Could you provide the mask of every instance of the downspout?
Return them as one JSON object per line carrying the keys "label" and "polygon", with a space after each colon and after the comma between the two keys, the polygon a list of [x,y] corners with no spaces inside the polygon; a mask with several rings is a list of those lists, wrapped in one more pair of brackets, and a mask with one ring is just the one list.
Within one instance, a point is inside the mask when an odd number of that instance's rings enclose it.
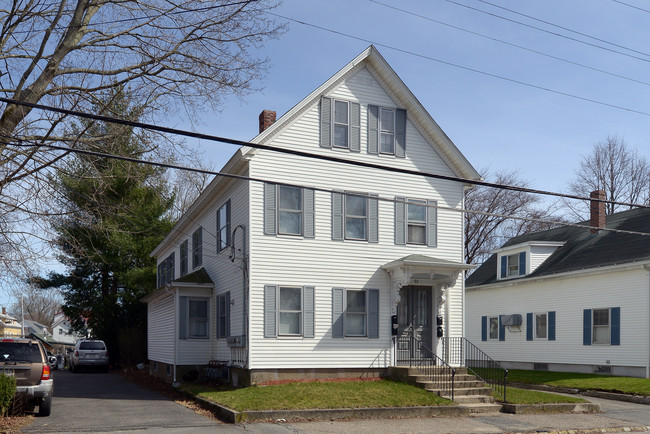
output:
{"label": "downspout", "polygon": [[178,363],[178,351],[179,329],[180,308],[179,303],[179,294],[177,290],[174,293],[175,302],[174,300],[176,319],[175,317],[174,338],[174,354],[173,377],[173,384],[176,384],[176,367]]}
{"label": "downspout", "polygon": [[247,246],[247,240],[245,227],[243,224],[239,224],[232,232],[232,239],[233,239],[230,258],[231,262],[234,262],[236,250],[235,247],[235,236],[237,229],[241,229],[242,235],[242,283],[243,301],[242,324],[242,332],[244,336],[246,352],[246,358],[244,367],[248,367],[249,353],[248,313],[248,283],[247,275],[248,269]]}

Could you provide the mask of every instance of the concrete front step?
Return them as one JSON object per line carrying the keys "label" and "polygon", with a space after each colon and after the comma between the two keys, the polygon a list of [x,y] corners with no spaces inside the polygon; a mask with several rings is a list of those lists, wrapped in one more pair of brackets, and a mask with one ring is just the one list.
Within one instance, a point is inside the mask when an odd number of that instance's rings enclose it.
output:
{"label": "concrete front step", "polygon": [[[481,395],[454,395],[454,401],[459,404],[470,404],[483,403],[492,404],[496,402],[493,396]],[[451,399],[450,397],[446,396],[446,398]]]}
{"label": "concrete front step", "polygon": [[483,414],[484,413],[499,413],[503,407],[499,404],[491,403],[470,403],[468,404],[461,404],[458,406],[462,407],[469,408],[470,412],[475,414],[479,413]]}

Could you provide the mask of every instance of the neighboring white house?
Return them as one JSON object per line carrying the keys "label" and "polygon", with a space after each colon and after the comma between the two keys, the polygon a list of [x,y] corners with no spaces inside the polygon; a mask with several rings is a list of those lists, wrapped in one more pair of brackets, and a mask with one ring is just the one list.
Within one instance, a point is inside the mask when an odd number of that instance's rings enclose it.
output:
{"label": "neighboring white house", "polygon": [[58,312],[55,316],[52,326],[52,336],[54,340],[58,343],[69,345],[74,345],[77,340],[86,337],[82,334],[79,334],[73,331],[72,326],[69,320],[62,312]]}
{"label": "neighboring white house", "polygon": [[[605,217],[605,203],[592,200],[591,221],[582,223],[586,228],[568,226],[514,238],[499,249],[467,279],[466,333],[467,337],[507,368],[515,368],[625,375],[650,378],[650,237],[637,233],[650,233],[650,209],[634,209]],[[625,232],[615,232],[591,229],[587,226],[616,229]],[[604,192],[592,192],[593,199],[604,198]]]}
{"label": "neighboring white house", "polygon": [[[158,290],[144,300],[148,305],[148,351],[152,373],[180,380],[182,371],[217,361],[230,366],[234,381],[252,384],[271,379],[303,376],[382,375],[394,360],[392,315],[398,315],[399,334],[411,325],[428,348],[435,353],[442,352],[438,333],[459,338],[464,332],[464,271],[470,268],[463,261],[463,213],[465,183],[407,173],[413,171],[474,180],[481,178],[374,47],[368,48],[275,122],[275,112],[265,110],[260,116],[260,133],[250,143],[312,154],[322,159],[247,147],[240,148],[221,171],[244,178],[216,177],[152,253],[158,260]],[[326,160],[336,158],[400,169],[400,173]]]}

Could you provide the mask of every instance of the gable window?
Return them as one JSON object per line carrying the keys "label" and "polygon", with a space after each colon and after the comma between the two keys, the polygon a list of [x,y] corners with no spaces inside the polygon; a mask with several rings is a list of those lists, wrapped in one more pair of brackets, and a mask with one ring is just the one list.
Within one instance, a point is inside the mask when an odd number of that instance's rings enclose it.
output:
{"label": "gable window", "polygon": [[505,255],[501,255],[501,263],[500,278],[506,278],[513,277],[522,276],[526,274],[526,252],[513,253],[515,254]]}
{"label": "gable window", "polygon": [[157,272],[158,282],[158,287],[161,287],[168,283],[172,282],[175,278],[175,254],[172,252],[169,256],[162,261],[158,266]]}
{"label": "gable window", "polygon": [[269,183],[265,183],[264,188],[264,233],[267,235],[283,235],[302,236],[305,238],[315,238],[315,218],[314,211],[315,207],[314,196],[314,190],[312,189]]}
{"label": "gable window", "polygon": [[179,299],[179,339],[208,339],[209,321],[208,314],[209,298],[204,298],[181,296]]}
{"label": "gable window", "polygon": [[230,336],[230,292],[227,292],[218,296],[217,297],[217,338],[226,338]]}
{"label": "gable window", "polygon": [[610,308],[586,309],[583,312],[583,345],[611,345],[615,346],[620,345],[620,317],[621,319],[620,307],[614,307]]}
{"label": "gable window", "polygon": [[181,243],[180,248],[180,273],[181,277],[187,274],[188,272],[188,240],[186,240]]}
{"label": "gable window", "polygon": [[354,152],[360,152],[360,104],[348,101],[339,100],[324,96],[321,98],[320,115],[320,146],[328,148],[348,149]]}
{"label": "gable window", "polygon": [[314,338],[314,296],[315,288],[311,286],[292,286],[266,285],[264,289],[264,337],[293,336]]}
{"label": "gable window", "polygon": [[333,288],[333,318],[332,335],[334,338],[355,337],[379,338],[379,291],[375,289],[369,289],[355,290],[343,288]]}
{"label": "gable window", "polygon": [[433,247],[437,246],[437,202],[432,200],[408,199],[404,197],[395,197],[395,244],[400,245],[409,244]]}
{"label": "gable window", "polygon": [[231,203],[229,199],[223,206],[221,206],[217,212],[217,254],[231,245],[231,211],[230,207]]}
{"label": "gable window", "polygon": [[378,242],[378,200],[376,195],[362,194],[348,194],[332,192],[332,240],[349,240],[366,241],[375,243]]}
{"label": "gable window", "polygon": [[401,109],[381,107],[373,105],[368,105],[368,154],[375,154],[394,155],[398,157],[405,157],[406,119],[406,110]]}
{"label": "gable window", "polygon": [[535,339],[547,339],[547,316],[546,312],[541,314],[535,314]]}
{"label": "gable window", "polygon": [[196,268],[202,265],[202,228],[200,227],[192,234],[192,267]]}

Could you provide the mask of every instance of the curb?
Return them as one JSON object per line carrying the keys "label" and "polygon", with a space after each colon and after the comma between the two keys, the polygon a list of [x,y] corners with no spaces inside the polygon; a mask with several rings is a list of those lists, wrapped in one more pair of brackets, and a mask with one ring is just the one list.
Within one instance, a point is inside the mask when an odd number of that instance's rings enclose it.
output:
{"label": "curb", "polygon": [[447,417],[470,416],[470,409],[457,406],[411,407],[369,408],[345,409],[318,409],[253,411],[239,412],[199,397],[193,397],[201,406],[209,409],[222,421],[235,424],[266,421],[278,421],[285,422],[289,420],[296,421],[328,420],[363,419],[384,418],[406,418]]}
{"label": "curb", "polygon": [[578,394],[605,399],[648,405],[650,405],[650,396],[624,394],[622,393],[608,392],[593,390],[557,387],[546,385],[522,383],[509,383],[510,386],[519,388],[553,392],[572,394]]}
{"label": "curb", "polygon": [[536,404],[513,404],[503,403],[501,412],[511,414],[529,414],[552,413],[595,413],[600,412],[600,405],[592,403],[558,403]]}

